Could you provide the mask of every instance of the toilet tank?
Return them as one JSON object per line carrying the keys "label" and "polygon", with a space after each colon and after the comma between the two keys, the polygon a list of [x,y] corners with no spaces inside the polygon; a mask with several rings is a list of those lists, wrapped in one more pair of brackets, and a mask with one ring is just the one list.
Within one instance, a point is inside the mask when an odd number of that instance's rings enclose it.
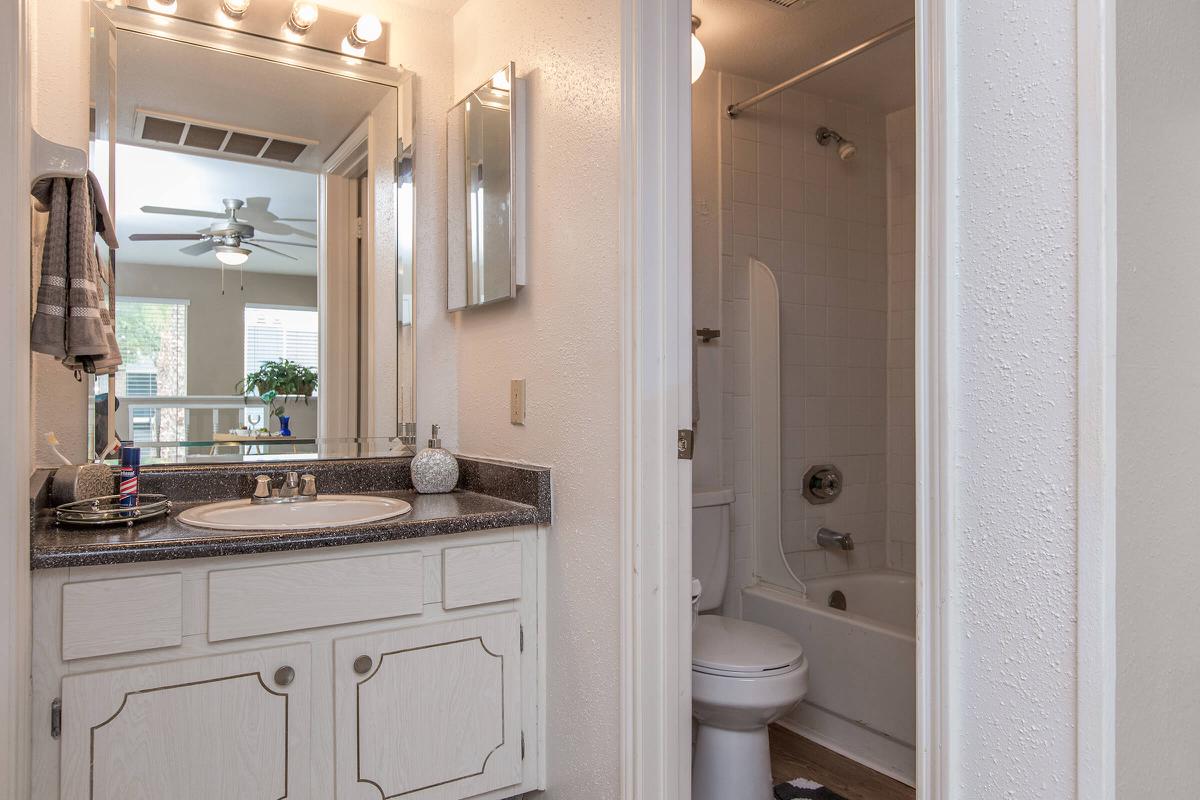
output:
{"label": "toilet tank", "polygon": [[711,611],[721,606],[727,581],[730,561],[730,507],[734,498],[732,490],[717,490],[713,491],[694,491],[693,496],[693,520],[692,575],[702,583],[702,591],[698,606],[699,611]]}

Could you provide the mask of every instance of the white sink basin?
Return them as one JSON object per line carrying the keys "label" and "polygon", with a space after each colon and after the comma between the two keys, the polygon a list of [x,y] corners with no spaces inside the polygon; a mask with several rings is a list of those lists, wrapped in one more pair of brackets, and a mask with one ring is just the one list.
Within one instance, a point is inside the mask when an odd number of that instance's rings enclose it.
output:
{"label": "white sink basin", "polygon": [[384,497],[356,495],[321,495],[316,500],[282,504],[253,504],[247,499],[214,503],[187,509],[176,516],[179,521],[191,526],[209,529],[232,530],[272,530],[324,528],[377,522],[411,512],[411,505],[403,500]]}

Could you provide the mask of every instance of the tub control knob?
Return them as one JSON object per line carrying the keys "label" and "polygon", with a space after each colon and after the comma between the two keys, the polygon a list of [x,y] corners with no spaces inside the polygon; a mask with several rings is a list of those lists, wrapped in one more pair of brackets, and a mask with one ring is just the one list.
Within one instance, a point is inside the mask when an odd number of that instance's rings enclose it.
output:
{"label": "tub control knob", "polygon": [[839,496],[843,485],[843,475],[835,465],[818,465],[810,468],[804,477],[803,486],[803,494],[810,503],[817,504],[830,503]]}

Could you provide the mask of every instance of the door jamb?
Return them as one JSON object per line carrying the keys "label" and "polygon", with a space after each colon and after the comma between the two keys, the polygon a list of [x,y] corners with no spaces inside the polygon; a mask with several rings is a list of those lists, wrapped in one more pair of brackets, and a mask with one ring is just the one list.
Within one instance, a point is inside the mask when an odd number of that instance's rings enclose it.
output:
{"label": "door jamb", "polygon": [[621,203],[621,388],[620,392],[621,664],[621,796],[627,800],[689,800],[691,793],[691,627],[690,623],[691,535],[691,462],[677,458],[678,430],[691,427],[691,173],[690,0],[621,0],[621,46],[622,140]]}

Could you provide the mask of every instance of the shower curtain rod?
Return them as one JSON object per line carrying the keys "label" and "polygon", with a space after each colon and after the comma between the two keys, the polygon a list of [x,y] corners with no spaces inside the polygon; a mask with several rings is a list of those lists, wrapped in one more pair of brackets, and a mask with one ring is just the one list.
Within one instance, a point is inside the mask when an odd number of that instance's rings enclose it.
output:
{"label": "shower curtain rod", "polygon": [[729,105],[726,110],[728,117],[735,118],[743,111],[777,94],[856,56],[913,28],[915,24],[915,18],[908,19],[845,51],[771,88],[749,98]]}

